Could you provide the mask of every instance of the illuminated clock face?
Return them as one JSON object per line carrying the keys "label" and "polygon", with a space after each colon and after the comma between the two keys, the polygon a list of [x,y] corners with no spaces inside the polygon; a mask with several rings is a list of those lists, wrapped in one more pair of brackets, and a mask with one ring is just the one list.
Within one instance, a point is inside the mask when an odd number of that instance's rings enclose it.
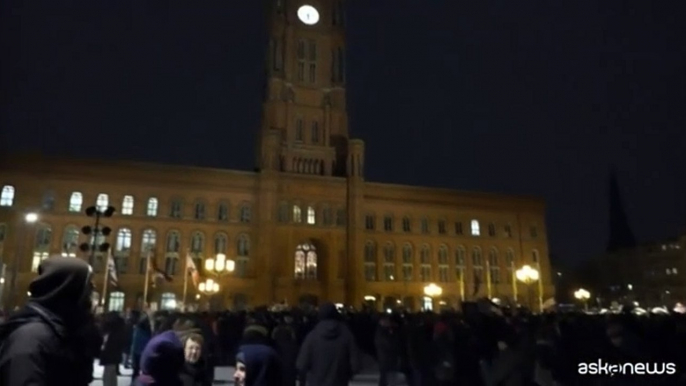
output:
{"label": "illuminated clock face", "polygon": [[319,20],[319,14],[317,10],[313,6],[309,5],[303,5],[297,10],[297,15],[301,22],[307,25],[315,25]]}

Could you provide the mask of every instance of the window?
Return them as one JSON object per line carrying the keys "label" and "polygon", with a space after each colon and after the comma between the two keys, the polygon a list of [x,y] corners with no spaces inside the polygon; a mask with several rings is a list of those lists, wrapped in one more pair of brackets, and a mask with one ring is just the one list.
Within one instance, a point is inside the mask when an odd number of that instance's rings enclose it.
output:
{"label": "window", "polygon": [[132,231],[128,228],[121,228],[117,234],[115,250],[118,252],[126,252],[130,251],[132,240]]}
{"label": "window", "polygon": [[463,227],[462,222],[458,222],[460,221],[454,223],[455,230],[455,234],[458,235],[463,235]]}
{"label": "window", "polygon": [[120,291],[114,291],[116,292],[111,292],[109,296],[108,309],[111,312],[120,312],[124,311],[125,299],[125,294]]}
{"label": "window", "polygon": [[280,71],[283,67],[283,46],[282,42],[277,39],[271,39],[272,59],[272,66],[274,71]]}
{"label": "window", "polygon": [[306,56],[305,49],[305,41],[301,39],[297,43],[297,78],[299,82],[304,82],[305,78],[305,62]]}
{"label": "window", "polygon": [[422,306],[423,310],[428,311],[432,311],[433,309],[433,300],[431,297],[425,296],[423,297],[422,298]]}
{"label": "window", "polygon": [[308,50],[309,68],[308,77],[309,83],[316,83],[316,72],[317,50],[316,43],[314,40],[310,40],[308,46]]}
{"label": "window", "polygon": [[293,208],[293,222],[297,223],[301,223],[302,221],[302,214],[301,209],[299,205],[294,205]]}
{"label": "window", "polygon": [[240,208],[240,222],[245,223],[250,223],[251,221],[251,209],[249,205],[245,204]]}
{"label": "window", "polygon": [[448,250],[446,245],[440,245],[438,252],[438,272],[439,276],[438,280],[441,282],[449,282],[449,277],[450,277],[449,273]]}
{"label": "window", "polygon": [[107,194],[102,193],[97,195],[96,204],[97,209],[101,211],[105,211],[109,205],[109,199]]}
{"label": "window", "polygon": [[537,227],[535,226],[531,226],[530,229],[530,234],[531,238],[537,238],[538,236]]}
{"label": "window", "polygon": [[311,225],[314,225],[316,222],[316,214],[315,209],[311,206],[309,206],[307,210],[307,223]]}
{"label": "window", "polygon": [[495,237],[496,234],[495,225],[494,223],[489,223],[488,226],[488,233],[490,237]]}
{"label": "window", "polygon": [[304,126],[302,118],[298,118],[296,121],[295,134],[295,140],[300,142],[303,141],[304,133]]}
{"label": "window", "polygon": [[160,309],[163,310],[172,310],[176,309],[177,304],[176,300],[176,296],[174,293],[166,292],[161,295]]}
{"label": "window", "polygon": [[479,247],[475,247],[472,251],[472,263],[475,279],[483,281],[484,276],[483,267],[483,262],[481,250]]}
{"label": "window", "polygon": [[180,219],[182,216],[182,202],[179,200],[174,200],[171,202],[170,211],[170,217],[173,218]]}
{"label": "window", "polygon": [[288,203],[280,203],[278,209],[277,218],[279,223],[285,223],[289,221],[289,207]]}
{"label": "window", "polygon": [[76,253],[78,249],[78,244],[80,233],[79,229],[75,226],[71,225],[65,228],[62,240],[62,257],[76,257]]}
{"label": "window", "polygon": [[506,270],[507,272],[505,280],[507,284],[512,284],[515,272],[514,253],[514,251],[510,248],[508,248],[506,252]]}
{"label": "window", "polygon": [[374,230],[375,228],[375,217],[372,215],[366,215],[365,218],[365,229],[368,230]]}
{"label": "window", "polygon": [[413,250],[411,244],[405,244],[402,251],[403,273],[403,280],[406,281],[412,280],[413,266]]}
{"label": "window", "polygon": [[[0,224],[0,243],[4,242],[6,237],[7,229],[7,228],[6,224]],[[77,231],[78,233],[78,230]]]}
{"label": "window", "polygon": [[489,252],[489,270],[490,280],[492,284],[500,284],[500,271],[498,257],[498,253],[495,248],[491,248]]}
{"label": "window", "polygon": [[241,256],[245,257],[249,256],[250,252],[250,244],[247,235],[243,234],[238,237],[237,242],[237,256]]}
{"label": "window", "polygon": [[480,236],[480,228],[479,221],[475,219],[471,220],[471,235],[474,236]]}
{"label": "window", "polygon": [[444,220],[440,220],[438,223],[438,230],[439,234],[445,234],[446,232],[446,224]]}
{"label": "window", "polygon": [[36,232],[33,253],[31,272],[37,272],[39,266],[42,261],[49,257],[49,251],[52,240],[52,230],[49,226],[45,225],[40,225]]}
{"label": "window", "polygon": [[214,246],[214,251],[215,255],[218,254],[226,254],[227,252],[228,236],[224,233],[218,233],[215,235]]}
{"label": "window", "polygon": [[311,134],[311,139],[312,143],[317,144],[319,143],[320,139],[320,134],[319,125],[317,121],[313,121],[312,123]]}
{"label": "window", "polygon": [[235,275],[237,277],[246,277],[248,273],[248,266],[250,251],[250,241],[247,235],[243,234],[238,236],[237,243],[237,253]]}
{"label": "window", "polygon": [[385,281],[395,281],[395,248],[393,244],[387,243],[384,247],[383,256],[384,254],[384,277]]}
{"label": "window", "polygon": [[403,232],[411,232],[411,222],[409,217],[404,217],[402,221]]}
{"label": "window", "polygon": [[[180,239],[181,241],[180,232],[173,230],[168,232],[167,236],[166,247],[166,252],[178,253],[180,249]],[[198,252],[202,251],[202,237],[199,242],[199,249],[193,249],[193,252]]]}
{"label": "window", "polygon": [[142,234],[141,245],[141,252],[146,253],[149,251],[154,251],[156,248],[156,231],[152,229],[145,229]]}
{"label": "window", "polygon": [[341,208],[337,210],[336,217],[336,225],[341,227],[346,225],[346,220],[347,216],[346,214],[346,210]]}
{"label": "window", "polygon": [[154,197],[152,197],[148,199],[147,206],[147,210],[146,212],[148,217],[156,217],[158,213],[158,199]]}
{"label": "window", "polygon": [[420,265],[421,263],[420,272],[420,280],[423,282],[427,282],[431,281],[432,274],[431,269],[431,254],[430,249],[428,245],[423,245],[420,249]]}
{"label": "window", "polygon": [[535,249],[533,250],[532,251],[532,262],[535,264],[539,264],[540,262],[540,260],[539,251]]}
{"label": "window", "polygon": [[198,231],[197,231],[193,233],[191,240],[191,252],[195,253],[196,254],[202,254],[204,250],[204,245],[205,237],[203,233]]}
{"label": "window", "polygon": [[421,221],[421,232],[425,234],[429,233],[429,222],[427,218],[422,218]]}
{"label": "window", "polygon": [[132,215],[133,213],[134,204],[134,200],[133,196],[129,195],[125,195],[123,199],[122,205],[122,209],[121,211],[122,215]]}
{"label": "window", "polygon": [[324,225],[332,225],[333,221],[333,216],[331,208],[327,207],[326,206],[323,210],[322,214],[323,220]]}
{"label": "window", "polygon": [[228,205],[225,203],[220,203],[218,206],[217,213],[217,217],[218,221],[224,222],[228,221],[229,218],[228,213]]}
{"label": "window", "polygon": [[512,238],[512,228],[510,224],[506,224],[504,227],[504,229],[505,237],[510,238]]}
{"label": "window", "polygon": [[459,282],[463,283],[465,276],[464,277],[466,265],[465,263],[466,261],[466,252],[463,246],[458,246],[455,252],[455,262],[456,278]]}
{"label": "window", "polygon": [[376,244],[372,241],[368,241],[365,243],[364,256],[364,273],[366,281],[377,281],[376,262]]}
{"label": "window", "polygon": [[68,207],[69,212],[80,212],[82,207],[83,201],[83,197],[82,193],[78,192],[72,192],[70,197],[69,204],[69,209]]}
{"label": "window", "polygon": [[42,209],[45,211],[50,211],[54,210],[55,202],[55,196],[54,191],[50,190],[46,192],[45,191],[43,198],[42,205]]}
{"label": "window", "polygon": [[195,203],[194,218],[197,220],[204,220],[205,218],[205,203],[199,201]]}
{"label": "window", "polygon": [[392,231],[393,231],[393,220],[392,216],[385,216],[384,219],[384,230],[389,232]]}
{"label": "window", "polygon": [[13,206],[15,195],[15,190],[14,186],[10,185],[4,185],[0,194],[0,206],[5,206],[9,207]]}
{"label": "window", "polygon": [[304,279],[317,280],[317,255],[315,246],[311,243],[307,242],[297,246],[295,253],[294,274],[296,279]]}

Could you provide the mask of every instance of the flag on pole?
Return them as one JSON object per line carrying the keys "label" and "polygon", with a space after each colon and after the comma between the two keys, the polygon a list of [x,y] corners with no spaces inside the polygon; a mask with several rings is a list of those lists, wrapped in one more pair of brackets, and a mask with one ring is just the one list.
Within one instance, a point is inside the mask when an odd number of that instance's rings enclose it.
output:
{"label": "flag on pole", "polygon": [[173,282],[173,277],[169,275],[164,271],[158,268],[155,260],[151,255],[148,259],[148,270],[152,277],[153,281],[152,283],[153,287],[156,286],[157,282],[163,280],[167,282]]}
{"label": "flag on pole", "polygon": [[108,270],[107,277],[108,279],[110,284],[115,287],[118,287],[118,279],[116,265],[115,261],[112,255],[111,248],[108,253],[107,262],[107,272]]}
{"label": "flag on pole", "polygon": [[193,282],[193,284],[197,289],[199,282],[199,273],[197,267],[190,254],[191,253],[187,253],[186,258],[186,268],[187,270],[186,275],[190,275]]}

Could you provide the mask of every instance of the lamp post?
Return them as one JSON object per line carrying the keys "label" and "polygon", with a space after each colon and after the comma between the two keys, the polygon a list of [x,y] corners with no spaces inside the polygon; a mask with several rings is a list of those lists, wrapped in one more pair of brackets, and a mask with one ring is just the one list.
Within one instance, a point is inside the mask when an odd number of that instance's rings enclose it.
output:
{"label": "lamp post", "polygon": [[437,297],[441,296],[443,291],[442,288],[434,283],[431,283],[424,287],[424,295],[432,299],[432,309],[433,311],[435,297]]}
{"label": "lamp post", "polygon": [[[10,290],[8,294],[8,301],[12,306],[16,305],[16,296],[17,278],[19,271],[19,263],[21,256],[25,254],[26,241],[30,233],[29,231],[32,227],[39,219],[38,213],[34,212],[28,212],[24,214],[23,223],[26,227],[27,233],[19,233],[19,241],[17,250],[14,254],[12,268],[12,274],[10,282]],[[4,286],[4,276],[2,285]]]}
{"label": "lamp post", "polygon": [[[529,297],[529,301],[531,309],[533,310],[533,301],[532,284],[536,283],[540,279],[538,270],[528,265],[524,265],[523,267],[516,271],[516,278],[521,282],[527,286]],[[543,312],[540,309],[539,312]]]}
{"label": "lamp post", "polygon": [[[224,253],[218,253],[215,258],[209,258],[205,260],[204,267],[205,271],[217,277],[217,281],[224,275],[232,273],[235,269],[235,261],[227,258]],[[199,291],[207,295],[214,295],[219,292],[219,284],[212,281],[212,283],[216,284],[216,291],[214,291],[214,287],[211,288],[214,292],[208,293],[207,290],[209,288],[206,284],[204,291],[202,288],[202,282],[199,286]],[[207,280],[205,283],[210,284]]]}
{"label": "lamp post", "polygon": [[578,300],[584,303],[584,311],[588,312],[588,304],[587,302],[590,297],[590,292],[582,288],[581,288],[574,292],[574,297]]}
{"label": "lamp post", "polygon": [[[101,226],[100,222],[101,218],[110,218],[116,211],[113,206],[101,207],[95,206],[91,206],[85,209],[85,214],[89,217],[95,217],[94,227],[88,226],[82,227],[82,233],[90,238],[90,242],[85,242],[80,245],[79,249],[85,253],[90,251],[88,260],[91,266],[99,266],[95,264],[95,257],[96,251],[105,252],[110,248],[110,244],[105,241],[105,238],[111,234],[111,228],[105,226]],[[104,311],[107,294],[107,286],[110,273],[108,271],[110,268],[108,262],[104,261],[105,276],[103,286],[103,290],[100,299],[100,304]]]}

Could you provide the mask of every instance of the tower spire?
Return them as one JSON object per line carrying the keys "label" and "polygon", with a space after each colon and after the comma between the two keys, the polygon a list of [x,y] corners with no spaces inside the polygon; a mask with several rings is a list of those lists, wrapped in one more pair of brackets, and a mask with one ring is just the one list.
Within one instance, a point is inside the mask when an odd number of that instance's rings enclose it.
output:
{"label": "tower spire", "polygon": [[631,248],[636,246],[636,240],[627,218],[620,192],[616,167],[612,166],[610,171],[609,180],[609,235],[607,248],[607,252],[612,252],[626,248]]}

